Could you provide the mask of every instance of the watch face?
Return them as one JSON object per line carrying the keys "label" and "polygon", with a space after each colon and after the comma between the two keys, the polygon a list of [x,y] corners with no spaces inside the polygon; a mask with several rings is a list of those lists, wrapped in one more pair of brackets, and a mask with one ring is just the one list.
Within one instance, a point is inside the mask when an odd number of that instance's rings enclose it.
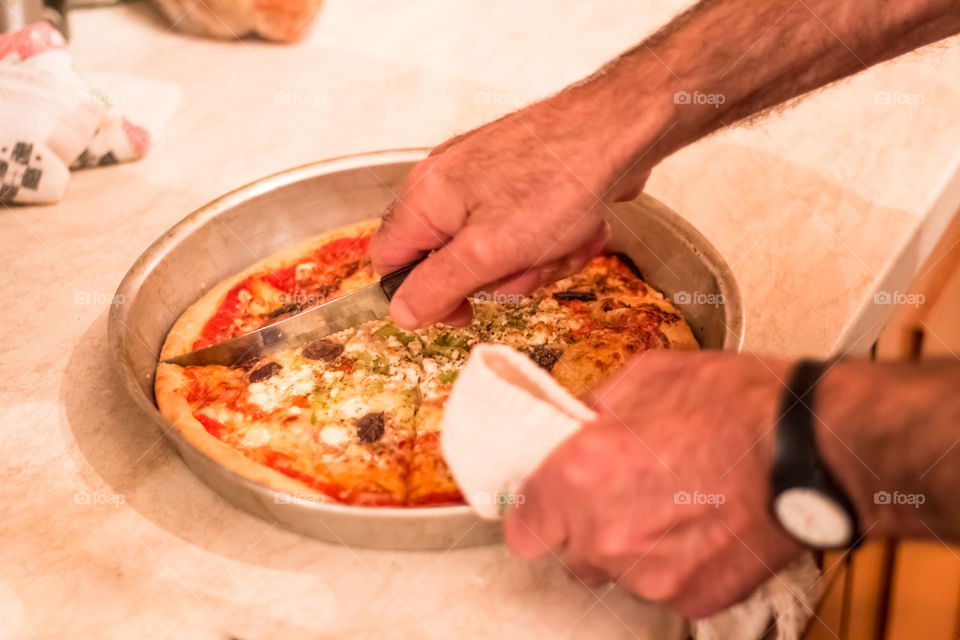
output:
{"label": "watch face", "polygon": [[773,504],[774,510],[782,526],[792,535],[803,543],[814,548],[829,549],[849,546],[852,542],[853,524],[849,515],[840,504],[823,493],[810,488],[798,487],[785,490],[776,497]]}

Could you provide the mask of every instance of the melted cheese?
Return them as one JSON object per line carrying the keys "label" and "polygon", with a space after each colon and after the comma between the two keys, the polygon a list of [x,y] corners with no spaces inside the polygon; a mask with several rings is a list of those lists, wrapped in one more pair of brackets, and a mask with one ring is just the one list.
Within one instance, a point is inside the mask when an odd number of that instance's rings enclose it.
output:
{"label": "melted cheese", "polygon": [[298,280],[304,280],[308,278],[316,267],[316,264],[312,262],[303,262],[305,263],[298,264],[295,268],[295,278]]}
{"label": "melted cheese", "polygon": [[271,436],[270,432],[265,428],[261,426],[255,426],[250,428],[247,432],[241,439],[241,444],[246,447],[253,448],[259,447],[267,444],[270,442]]}
{"label": "melted cheese", "polygon": [[339,446],[347,443],[350,439],[350,435],[345,428],[337,425],[327,425],[320,432],[320,437],[322,441],[331,446]]}
{"label": "melted cheese", "polygon": [[283,406],[285,401],[292,397],[309,395],[316,387],[312,370],[307,366],[296,367],[287,362],[279,372],[265,381],[250,384],[248,388],[248,399],[267,411],[273,411]]}

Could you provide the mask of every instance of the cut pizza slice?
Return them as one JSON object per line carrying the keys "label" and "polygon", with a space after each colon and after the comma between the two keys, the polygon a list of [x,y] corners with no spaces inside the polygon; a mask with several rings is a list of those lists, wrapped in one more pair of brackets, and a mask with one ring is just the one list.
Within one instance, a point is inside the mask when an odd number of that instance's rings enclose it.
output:
{"label": "cut pizza slice", "polygon": [[575,342],[597,331],[612,331],[629,334],[631,342],[638,343],[642,350],[659,348],[682,349],[697,349],[698,344],[689,327],[675,307],[658,292],[643,281],[632,262],[626,257],[614,254],[606,254],[594,258],[579,272],[542,288],[538,292],[540,296],[553,298],[560,304],[564,316],[568,342]]}
{"label": "cut pizza slice", "polygon": [[689,327],[671,303],[642,280],[632,261],[622,256],[606,254],[593,259],[580,272],[537,290],[538,297],[555,299],[565,319],[555,323],[564,333],[559,339],[565,345],[552,370],[555,379],[575,395],[582,396],[596,389],[618,372],[633,355],[652,349],[698,349],[698,344]]}
{"label": "cut pizza slice", "polygon": [[[354,505],[401,505],[405,503],[406,482],[414,436],[414,414],[418,400],[419,365],[401,342],[377,334],[384,323],[368,323],[363,326],[232,368],[215,366],[181,368],[164,364],[158,371],[158,384],[176,390],[160,402],[165,414],[172,415],[179,429],[190,429],[196,421],[211,435],[250,462],[270,470],[271,485],[277,486],[277,476],[284,476],[279,488],[302,494],[316,494]],[[233,458],[233,464],[250,473],[250,466]],[[190,407],[178,409],[175,402],[186,399]]]}
{"label": "cut pizza slice", "polygon": [[442,420],[443,408],[459,372],[465,363],[470,349],[479,341],[475,327],[454,328],[436,325],[418,332],[422,346],[421,359],[420,399],[415,421],[416,434],[408,481],[407,503],[412,506],[420,506],[461,503],[463,497],[440,450],[440,425]]}
{"label": "cut pizza slice", "polygon": [[570,342],[566,337],[569,332],[567,325],[569,318],[562,306],[541,288],[526,296],[503,297],[501,302],[492,302],[483,298],[473,300],[474,320],[472,325],[481,341],[510,346],[526,354],[549,373]]}
{"label": "cut pizza slice", "polygon": [[310,419],[315,431],[316,447],[323,457],[318,469],[334,478],[337,491],[325,490],[338,501],[358,505],[401,505],[406,503],[406,478],[409,470],[415,432],[414,418],[419,396],[418,390],[420,365],[413,353],[417,345],[407,342],[403,333],[390,331],[391,325],[386,322],[369,322],[359,327],[343,344],[342,353],[336,353],[336,341],[326,340],[311,343],[301,348],[301,358],[319,358],[323,365],[321,379],[309,397]]}
{"label": "cut pizza slice", "polygon": [[165,357],[203,348],[257,329],[377,281],[367,254],[369,242],[376,225],[371,222],[363,222],[304,242],[276,254],[214,287],[178,320],[164,347]]}

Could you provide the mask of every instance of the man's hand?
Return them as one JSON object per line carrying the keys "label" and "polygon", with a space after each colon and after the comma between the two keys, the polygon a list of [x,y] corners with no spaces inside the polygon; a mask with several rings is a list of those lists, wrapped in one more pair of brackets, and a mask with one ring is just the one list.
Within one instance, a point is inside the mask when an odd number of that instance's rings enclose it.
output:
{"label": "man's hand", "polygon": [[[768,509],[775,422],[791,364],[785,361],[719,352],[683,352],[651,351],[638,355],[590,400],[599,417],[556,449],[519,490],[524,499],[506,515],[506,541],[517,554],[529,558],[556,552],[573,572],[588,582],[611,580],[645,598],[666,603],[694,618],[711,614],[742,599],[796,556],[801,549],[774,521]],[[877,363],[865,360],[842,361],[830,366],[807,401],[813,412],[817,445],[825,463],[854,502],[862,532],[872,538],[891,536],[924,538],[955,544],[960,538],[960,520],[954,489],[960,462],[960,368],[954,358],[920,363]]]}
{"label": "man's hand", "polygon": [[519,491],[525,500],[508,514],[505,526],[507,543],[518,554],[529,559],[556,551],[570,570],[587,582],[613,581],[647,599],[666,603],[688,616],[710,615],[742,599],[801,552],[799,546],[775,523],[768,511],[774,420],[788,370],[788,363],[714,352],[676,353],[657,351],[644,353],[627,366],[631,368],[597,393],[593,406],[601,416],[554,451]]}
{"label": "man's hand", "polygon": [[592,120],[573,90],[517,112],[443,144],[414,168],[374,239],[371,250],[375,269],[384,274],[434,251],[410,276],[394,297],[391,315],[400,326],[415,327],[442,320],[461,325],[470,321],[470,308],[464,297],[483,289],[505,293],[527,293],[544,282],[554,280],[581,269],[609,240],[609,228],[602,218],[606,202],[636,197],[650,167],[632,160],[627,153],[617,153],[615,144],[602,142],[601,125]]}
{"label": "man's hand", "polygon": [[406,327],[422,326],[441,319],[460,324],[469,320],[470,310],[463,297],[484,288],[519,294],[579,267],[602,246],[605,232],[601,217],[603,203],[636,195],[650,169],[664,157],[722,127],[886,59],[960,31],[960,8],[955,0],[874,0],[852,3],[829,0],[712,0],[701,2],[648,39],[589,78],[556,95],[439,146],[429,158],[416,166],[370,248],[376,270],[384,274],[434,251],[398,291],[391,309],[395,322]]}

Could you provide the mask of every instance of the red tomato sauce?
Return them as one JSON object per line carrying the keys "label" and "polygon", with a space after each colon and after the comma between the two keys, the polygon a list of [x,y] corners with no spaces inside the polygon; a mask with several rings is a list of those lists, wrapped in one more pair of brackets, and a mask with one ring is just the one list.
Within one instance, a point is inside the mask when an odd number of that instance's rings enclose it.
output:
{"label": "red tomato sauce", "polygon": [[427,494],[410,500],[408,504],[412,506],[428,506],[446,504],[462,504],[465,502],[461,491],[452,491],[450,492],[439,492]]}
{"label": "red tomato sauce", "polygon": [[362,236],[342,238],[332,241],[319,248],[316,252],[317,257],[320,262],[324,264],[329,265],[340,262],[347,262],[357,260],[366,256],[372,236],[372,234]]}
{"label": "red tomato sauce", "polygon": [[222,434],[225,432],[225,427],[222,423],[199,412],[194,412],[193,417],[202,424],[208,433],[217,438],[220,439]]}
{"label": "red tomato sauce", "polygon": [[[257,278],[285,294],[294,294],[301,288],[296,279],[296,267],[302,262],[269,272],[248,277],[229,290],[217,311],[206,323],[201,332],[201,338],[194,342],[193,349],[198,349],[212,345],[233,336],[232,331],[236,321],[243,311],[240,307],[239,298],[240,293],[245,290],[249,292],[253,291],[253,279]],[[327,243],[315,251],[316,260],[324,267],[324,276],[332,281],[328,284],[338,284],[341,279],[358,268],[361,261],[365,259],[372,234],[362,236],[342,238]]]}
{"label": "red tomato sauce", "polygon": [[280,291],[287,293],[292,293],[296,288],[296,271],[297,265],[291,265],[291,266],[280,269],[271,273],[264,274],[260,276],[262,280]]}
{"label": "red tomato sauce", "polygon": [[239,296],[242,291],[250,291],[253,277],[248,277],[229,290],[217,311],[207,322],[202,329],[201,338],[195,342],[193,346],[194,350],[214,344],[220,340],[229,330],[236,318],[239,307]]}

